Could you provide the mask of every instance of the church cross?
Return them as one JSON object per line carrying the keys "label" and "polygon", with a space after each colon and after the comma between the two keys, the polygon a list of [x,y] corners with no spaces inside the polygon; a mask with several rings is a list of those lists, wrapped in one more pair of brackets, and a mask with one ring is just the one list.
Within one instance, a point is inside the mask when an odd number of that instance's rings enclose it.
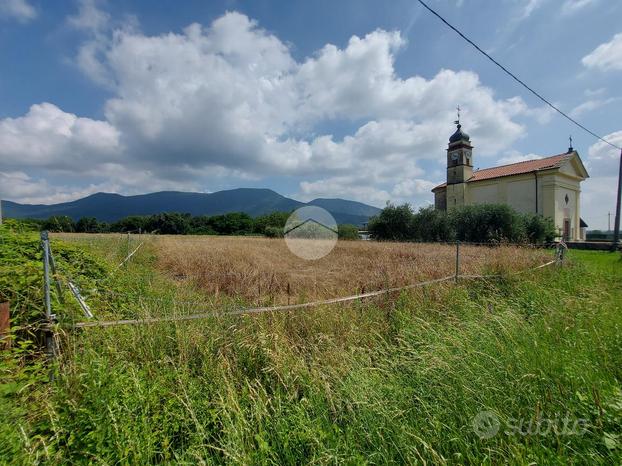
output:
{"label": "church cross", "polygon": [[461,111],[459,104],[456,108],[457,112],[457,120],[454,122],[457,124],[461,123],[460,122],[460,109]]}

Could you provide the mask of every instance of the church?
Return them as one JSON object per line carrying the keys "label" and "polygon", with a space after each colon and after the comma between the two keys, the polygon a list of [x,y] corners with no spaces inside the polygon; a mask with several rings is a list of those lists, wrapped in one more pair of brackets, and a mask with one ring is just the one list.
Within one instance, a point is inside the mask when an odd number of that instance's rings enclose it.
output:
{"label": "church", "polygon": [[433,188],[436,209],[445,210],[464,205],[483,204],[506,204],[523,213],[535,213],[552,219],[560,237],[567,241],[575,241],[584,240],[586,224],[580,219],[580,183],[589,176],[576,150],[571,147],[564,153],[542,158],[473,171],[473,148],[468,134],[462,131],[460,122],[456,120],[457,128],[450,138],[447,153],[447,178],[446,182]]}

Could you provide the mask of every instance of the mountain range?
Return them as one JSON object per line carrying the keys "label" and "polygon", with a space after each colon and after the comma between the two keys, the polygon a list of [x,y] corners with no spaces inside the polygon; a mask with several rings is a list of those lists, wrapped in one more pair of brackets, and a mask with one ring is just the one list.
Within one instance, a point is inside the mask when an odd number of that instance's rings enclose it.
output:
{"label": "mountain range", "polygon": [[233,212],[245,212],[253,217],[277,211],[288,212],[307,205],[321,207],[330,212],[338,223],[363,224],[372,216],[378,213],[381,209],[362,203],[340,199],[327,199],[319,198],[306,203],[283,196],[270,189],[241,188],[208,193],[166,191],[137,195],[127,196],[111,193],[97,193],[74,201],[48,205],[42,204],[21,204],[10,201],[2,201],[2,213],[5,218],[27,218],[44,219],[56,215],[66,215],[76,220],[82,217],[95,217],[100,221],[112,222],[130,215],[148,215],[166,212],[188,213],[194,216],[201,215],[215,215]]}

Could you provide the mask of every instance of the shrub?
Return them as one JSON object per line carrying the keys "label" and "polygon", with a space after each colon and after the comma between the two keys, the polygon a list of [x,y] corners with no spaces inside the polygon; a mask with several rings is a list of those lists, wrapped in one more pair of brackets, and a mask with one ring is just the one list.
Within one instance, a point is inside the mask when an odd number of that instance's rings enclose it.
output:
{"label": "shrub", "polygon": [[436,210],[433,206],[422,208],[415,214],[407,203],[397,207],[390,204],[369,222],[369,230],[373,238],[379,240],[450,241],[455,239],[468,242],[483,242],[487,243],[504,242],[519,243],[523,242],[540,243],[554,240],[555,230],[552,220],[536,214],[521,214],[505,204],[489,204],[464,206],[453,208],[448,212]]}
{"label": "shrub", "polygon": [[419,241],[448,241],[453,239],[454,233],[448,216],[445,211],[436,210],[434,207],[431,206],[420,209],[417,213],[413,215],[411,229],[412,235],[412,239]]}
{"label": "shrub", "polygon": [[339,224],[338,227],[338,238],[345,240],[359,240],[360,238],[358,231],[358,227],[354,225],[348,224]]}
{"label": "shrub", "polygon": [[524,214],[523,219],[526,230],[527,239],[530,243],[534,244],[553,241],[556,235],[556,231],[554,223],[550,218],[546,218],[538,214]]}
{"label": "shrub", "polygon": [[264,229],[264,234],[266,237],[273,238],[280,238],[284,236],[283,228],[282,228],[275,226],[269,226]]}
{"label": "shrub", "polygon": [[42,227],[44,229],[53,232],[74,232],[76,225],[73,219],[68,216],[53,216],[44,221]]}
{"label": "shrub", "polygon": [[382,240],[387,240],[402,241],[412,239],[414,235],[412,231],[413,221],[413,212],[409,204],[405,204],[398,206],[388,203],[386,207],[377,215],[371,218],[368,224],[368,230],[373,239]]}
{"label": "shrub", "polygon": [[526,238],[526,231],[523,219],[514,209],[504,204],[485,204],[483,205],[470,205],[452,209],[449,214],[457,239],[462,241],[477,242],[523,242]]}

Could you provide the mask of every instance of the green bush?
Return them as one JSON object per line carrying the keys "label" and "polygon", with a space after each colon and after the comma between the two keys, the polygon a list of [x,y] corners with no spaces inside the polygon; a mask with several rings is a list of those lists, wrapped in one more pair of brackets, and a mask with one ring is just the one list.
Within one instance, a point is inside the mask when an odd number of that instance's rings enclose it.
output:
{"label": "green bush", "polygon": [[264,234],[266,237],[273,238],[280,238],[284,236],[283,228],[282,228],[275,226],[269,226],[264,228]]}
{"label": "green bush", "polygon": [[52,216],[45,221],[42,226],[42,229],[47,230],[53,232],[74,232],[76,227],[74,220],[68,216]]}
{"label": "green bush", "polygon": [[386,207],[377,215],[371,218],[368,224],[368,231],[374,239],[381,240],[402,241],[414,239],[415,236],[412,231],[413,223],[413,212],[409,204],[405,204],[398,206],[388,203]]}
{"label": "green bush", "polygon": [[418,241],[449,241],[454,239],[454,231],[451,226],[450,219],[445,212],[436,209],[430,205],[430,207],[422,208],[413,216],[410,230],[412,235],[412,239]]}
{"label": "green bush", "polygon": [[358,227],[354,225],[348,224],[339,224],[338,227],[338,238],[344,240],[359,240],[360,238],[358,231]]}
{"label": "green bush", "polygon": [[524,242],[526,238],[526,231],[524,221],[520,214],[510,207],[503,204],[486,204],[482,205],[470,205],[452,209],[448,212],[458,240],[470,242]]}
{"label": "green bush", "polygon": [[376,216],[369,221],[369,230],[374,239],[383,240],[412,241],[450,241],[457,240],[469,242],[498,243],[502,242],[523,243],[529,242],[535,244],[554,240],[555,230],[552,220],[536,214],[521,214],[505,204],[494,204],[472,205],[453,208],[448,212],[437,210],[432,206],[421,209],[415,214],[407,203],[398,207],[389,204]]}

